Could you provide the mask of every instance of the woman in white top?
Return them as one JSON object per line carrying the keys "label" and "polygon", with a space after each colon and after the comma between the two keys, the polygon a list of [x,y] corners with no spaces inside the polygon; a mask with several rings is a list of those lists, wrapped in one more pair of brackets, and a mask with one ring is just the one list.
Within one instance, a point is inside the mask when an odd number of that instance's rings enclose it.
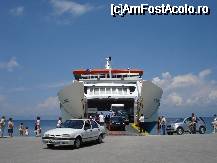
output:
{"label": "woman in white top", "polygon": [[5,136],[4,135],[5,124],[6,124],[5,116],[2,116],[1,120],[0,121],[0,125],[1,137]]}
{"label": "woman in white top", "polygon": [[61,128],[62,124],[62,117],[59,117],[57,124],[57,128]]}

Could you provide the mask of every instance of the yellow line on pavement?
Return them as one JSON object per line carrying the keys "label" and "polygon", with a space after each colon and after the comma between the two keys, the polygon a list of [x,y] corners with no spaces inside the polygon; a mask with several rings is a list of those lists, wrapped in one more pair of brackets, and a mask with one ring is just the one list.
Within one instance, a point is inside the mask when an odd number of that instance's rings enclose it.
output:
{"label": "yellow line on pavement", "polygon": [[[131,126],[139,132],[140,132],[140,130],[138,126],[134,123],[132,123]],[[146,130],[145,132],[142,132],[141,135],[146,136],[150,135],[149,134]]]}

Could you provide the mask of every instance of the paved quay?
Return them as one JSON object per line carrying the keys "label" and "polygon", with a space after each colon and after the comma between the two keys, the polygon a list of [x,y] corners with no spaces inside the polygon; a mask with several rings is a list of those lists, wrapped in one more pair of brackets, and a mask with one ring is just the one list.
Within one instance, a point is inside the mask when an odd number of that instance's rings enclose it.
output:
{"label": "paved quay", "polygon": [[132,163],[180,163],[217,163],[217,134],[201,135],[187,135],[179,136],[175,135],[171,136],[107,136],[102,144],[93,144],[95,143],[88,144],[79,149],[67,148],[47,149],[46,146],[42,145],[40,138],[28,137],[0,138],[0,163],[61,163],[59,162],[68,163]]}

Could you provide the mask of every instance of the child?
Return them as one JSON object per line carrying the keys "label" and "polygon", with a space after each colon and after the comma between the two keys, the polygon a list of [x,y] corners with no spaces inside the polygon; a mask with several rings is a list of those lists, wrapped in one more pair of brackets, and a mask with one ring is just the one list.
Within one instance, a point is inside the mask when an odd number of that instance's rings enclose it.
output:
{"label": "child", "polygon": [[29,134],[28,127],[26,127],[25,130],[25,136],[28,136]]}
{"label": "child", "polygon": [[24,135],[24,127],[23,123],[20,123],[19,130],[19,135],[22,136]]}

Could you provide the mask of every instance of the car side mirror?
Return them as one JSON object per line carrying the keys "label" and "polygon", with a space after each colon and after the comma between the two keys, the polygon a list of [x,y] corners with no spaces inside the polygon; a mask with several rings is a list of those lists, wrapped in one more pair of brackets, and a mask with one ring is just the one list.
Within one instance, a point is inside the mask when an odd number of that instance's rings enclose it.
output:
{"label": "car side mirror", "polygon": [[86,124],[85,123],[84,130],[86,130],[90,128],[90,125]]}

